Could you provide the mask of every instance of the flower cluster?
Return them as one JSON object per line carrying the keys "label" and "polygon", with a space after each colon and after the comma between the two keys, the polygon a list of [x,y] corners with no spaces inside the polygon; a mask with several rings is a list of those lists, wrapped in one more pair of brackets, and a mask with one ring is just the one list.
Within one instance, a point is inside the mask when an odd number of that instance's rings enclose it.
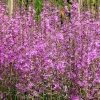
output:
{"label": "flower cluster", "polygon": [[61,20],[59,14],[59,10],[53,6],[47,1],[43,4],[43,10],[41,14],[41,22],[37,23],[35,19],[35,13],[34,8],[30,6],[27,13],[23,7],[20,11],[15,11],[13,16],[14,17],[10,19],[7,14],[6,8],[1,2],[0,5],[0,62],[0,98],[3,100],[11,100],[16,97],[19,100],[24,100],[34,98],[37,100],[42,100],[41,98],[53,100],[53,98],[66,100],[71,99],[69,100],[98,99],[100,94],[100,85],[99,87],[100,79],[100,22],[100,18],[99,13],[97,18],[94,17],[91,11],[84,12],[80,14],[78,12],[78,3],[73,2],[71,10],[69,11],[70,15],[71,13],[70,22],[68,22],[69,18],[67,12],[68,11],[67,6],[64,7],[65,11],[64,19],[64,23],[61,25]]}

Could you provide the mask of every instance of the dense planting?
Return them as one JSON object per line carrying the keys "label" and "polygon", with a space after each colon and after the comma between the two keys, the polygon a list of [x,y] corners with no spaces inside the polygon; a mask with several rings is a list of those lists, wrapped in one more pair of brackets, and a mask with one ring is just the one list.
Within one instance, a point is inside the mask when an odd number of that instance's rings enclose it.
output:
{"label": "dense planting", "polygon": [[9,18],[7,12],[5,5],[0,2],[0,56],[0,100],[85,100],[95,100],[100,99],[100,38],[100,15],[98,14],[97,18],[94,18],[94,12],[90,10],[81,14],[79,14],[78,7],[77,3],[73,2],[71,11],[70,9],[71,18],[69,20],[68,13],[68,9],[66,5],[64,8],[65,12],[63,20],[65,21],[61,24],[61,19],[59,15],[59,10],[51,5],[50,3],[46,1],[43,6],[43,10],[41,14],[41,22],[37,23],[34,19],[35,19],[35,11],[30,5],[28,13],[26,13],[23,7],[20,12],[19,10],[15,11],[12,19]]}

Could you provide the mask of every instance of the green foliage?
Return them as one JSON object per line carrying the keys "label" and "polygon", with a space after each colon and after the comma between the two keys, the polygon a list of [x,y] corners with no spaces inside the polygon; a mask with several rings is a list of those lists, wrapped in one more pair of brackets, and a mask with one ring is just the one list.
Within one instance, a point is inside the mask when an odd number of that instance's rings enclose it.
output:
{"label": "green foliage", "polygon": [[56,0],[56,1],[58,4],[60,8],[61,10],[64,5],[64,0]]}
{"label": "green foliage", "polygon": [[19,5],[21,8],[22,4],[22,0],[19,1]]}
{"label": "green foliage", "polygon": [[40,14],[42,10],[43,0],[34,0],[34,7],[37,13],[37,15],[41,15]]}
{"label": "green foliage", "polygon": [[25,6],[27,10],[28,8],[28,0],[25,0]]}

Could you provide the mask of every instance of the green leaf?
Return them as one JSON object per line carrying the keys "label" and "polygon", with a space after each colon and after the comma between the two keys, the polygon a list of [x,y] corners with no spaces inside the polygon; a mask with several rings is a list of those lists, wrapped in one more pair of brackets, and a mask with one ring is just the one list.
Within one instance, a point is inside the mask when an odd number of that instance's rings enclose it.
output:
{"label": "green leaf", "polygon": [[39,16],[42,11],[42,7],[43,1],[41,0],[35,0],[34,2],[34,6],[36,11]]}

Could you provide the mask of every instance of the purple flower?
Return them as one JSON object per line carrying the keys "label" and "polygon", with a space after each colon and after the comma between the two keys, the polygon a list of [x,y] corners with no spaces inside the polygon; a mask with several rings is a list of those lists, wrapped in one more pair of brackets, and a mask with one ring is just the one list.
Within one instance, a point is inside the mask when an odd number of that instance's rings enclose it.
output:
{"label": "purple flower", "polygon": [[71,93],[70,98],[72,100],[82,100],[84,99],[80,98],[80,96],[76,96],[72,94]]}

